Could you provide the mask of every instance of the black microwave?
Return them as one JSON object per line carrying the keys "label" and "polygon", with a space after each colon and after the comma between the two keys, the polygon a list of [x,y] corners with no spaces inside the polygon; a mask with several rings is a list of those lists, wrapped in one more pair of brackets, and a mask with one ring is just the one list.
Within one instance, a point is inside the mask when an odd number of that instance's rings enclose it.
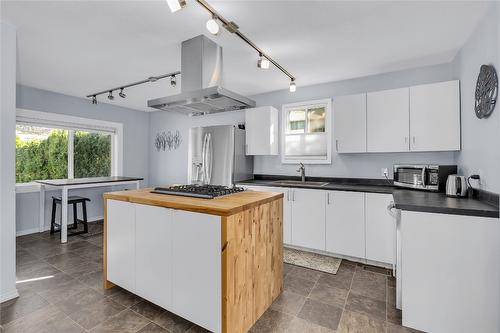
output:
{"label": "black microwave", "polygon": [[446,183],[448,175],[457,174],[457,165],[426,165],[422,164],[420,165],[394,165],[394,185],[397,186],[416,189],[440,192],[445,190]]}

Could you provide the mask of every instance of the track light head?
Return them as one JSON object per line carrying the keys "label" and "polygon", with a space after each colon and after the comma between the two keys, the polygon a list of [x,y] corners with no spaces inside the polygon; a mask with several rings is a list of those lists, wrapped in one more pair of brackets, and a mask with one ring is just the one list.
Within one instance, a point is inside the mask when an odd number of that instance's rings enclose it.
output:
{"label": "track light head", "polygon": [[95,95],[93,96],[92,97],[92,104],[94,105],[98,104],[97,103],[96,95]]}
{"label": "track light head", "polygon": [[170,79],[170,82],[171,86],[175,88],[176,86],[176,76],[174,75],[172,75]]}
{"label": "track light head", "polygon": [[295,92],[296,90],[296,86],[295,79],[291,79],[290,85],[289,87],[289,91],[291,92]]}
{"label": "track light head", "polygon": [[257,62],[257,67],[261,69],[269,69],[270,65],[270,61],[261,54],[259,54],[259,58]]}
{"label": "track light head", "polygon": [[110,100],[114,100],[114,95],[113,97],[112,91],[109,91],[108,98]]}
{"label": "track light head", "polygon": [[119,94],[120,97],[122,98],[126,98],[126,94],[124,92],[124,88],[121,88]]}
{"label": "track light head", "polygon": [[217,21],[217,17],[214,15],[207,21],[206,26],[207,30],[212,34],[214,35],[218,35],[220,32],[220,27]]}
{"label": "track light head", "polygon": [[186,6],[186,1],[184,0],[166,0],[167,3],[172,13],[176,12],[180,10]]}

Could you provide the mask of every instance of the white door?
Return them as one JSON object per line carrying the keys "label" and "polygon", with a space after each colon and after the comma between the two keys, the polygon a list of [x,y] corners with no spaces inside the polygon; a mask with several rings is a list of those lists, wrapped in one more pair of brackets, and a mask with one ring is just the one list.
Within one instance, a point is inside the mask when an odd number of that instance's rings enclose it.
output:
{"label": "white door", "polygon": [[302,247],[319,250],[325,250],[325,217],[326,191],[322,190],[298,189],[291,189],[291,193],[292,207],[291,211],[292,219],[292,235],[291,244]]}
{"label": "white door", "polygon": [[394,197],[390,194],[366,193],[366,259],[372,260],[384,263],[395,264],[396,258],[396,221],[389,213],[387,209]]}
{"label": "white door", "polygon": [[216,333],[222,332],[222,307],[221,298],[222,292],[221,267],[221,217],[185,211],[173,210],[172,233],[174,235],[172,243],[172,312],[209,330]]}
{"label": "white door", "polygon": [[337,153],[351,153],[366,152],[366,93],[353,95],[342,96],[334,98],[334,106],[333,110],[334,116],[334,127],[335,145]]}
{"label": "white door", "polygon": [[136,204],[136,294],[164,308],[170,309],[172,305],[172,210],[167,208]]}
{"label": "white door", "polygon": [[106,222],[107,228],[106,234],[107,240],[107,279],[116,285],[135,293],[135,204],[123,201],[113,200],[107,199],[107,218]]}
{"label": "white door", "polygon": [[460,150],[460,90],[459,81],[450,81],[438,83],[416,86],[410,88],[410,121],[411,151],[449,151]]}
{"label": "white door", "polygon": [[243,187],[249,190],[257,191],[272,192],[279,192],[284,194],[283,203],[283,240],[284,244],[291,244],[292,232],[292,227],[291,204],[292,204],[291,197],[291,193],[292,189],[281,187],[254,186],[250,186],[244,185]]}
{"label": "white door", "polygon": [[365,258],[365,226],[364,193],[356,192],[328,191],[327,194],[326,217],[326,251],[338,254],[360,258]]}
{"label": "white door", "polygon": [[409,150],[409,88],[398,89],[373,92],[367,93],[367,152],[404,152]]}

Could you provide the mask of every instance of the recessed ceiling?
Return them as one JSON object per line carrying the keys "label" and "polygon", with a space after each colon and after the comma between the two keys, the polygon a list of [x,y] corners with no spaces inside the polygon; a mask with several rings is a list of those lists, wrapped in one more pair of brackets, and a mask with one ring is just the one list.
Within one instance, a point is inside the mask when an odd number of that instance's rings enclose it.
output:
{"label": "recessed ceiling", "polygon": [[[296,77],[298,89],[303,86],[447,62],[451,61],[489,8],[490,2],[438,1],[365,2],[355,1],[208,1],[228,20],[233,20],[240,26],[240,30],[266,51]],[[18,83],[74,96],[83,97],[91,93],[164,73],[180,70],[180,42],[200,34],[208,34],[205,27],[208,13],[192,0],[184,10],[171,14],[165,1],[1,1],[1,19],[18,27]],[[224,87],[247,96],[288,88],[288,78],[275,68],[265,71],[256,68],[257,54],[239,39],[224,30],[221,35],[212,38],[224,48]],[[179,86],[172,88],[167,80],[128,89],[126,99],[116,98],[110,103],[148,112],[147,100],[181,92]],[[101,96],[99,101],[108,102],[105,96]]]}

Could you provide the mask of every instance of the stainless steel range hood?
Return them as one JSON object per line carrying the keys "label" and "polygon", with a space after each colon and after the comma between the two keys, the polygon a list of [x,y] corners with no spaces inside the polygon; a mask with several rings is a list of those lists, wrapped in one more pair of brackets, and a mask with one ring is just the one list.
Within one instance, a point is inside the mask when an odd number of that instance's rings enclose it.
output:
{"label": "stainless steel range hood", "polygon": [[198,115],[243,109],[256,106],[256,102],[222,87],[222,47],[203,35],[201,35],[182,42],[181,55],[181,73],[182,77],[181,86],[181,94],[154,99],[148,101],[148,106],[154,108],[167,111],[175,111],[191,115]]}

